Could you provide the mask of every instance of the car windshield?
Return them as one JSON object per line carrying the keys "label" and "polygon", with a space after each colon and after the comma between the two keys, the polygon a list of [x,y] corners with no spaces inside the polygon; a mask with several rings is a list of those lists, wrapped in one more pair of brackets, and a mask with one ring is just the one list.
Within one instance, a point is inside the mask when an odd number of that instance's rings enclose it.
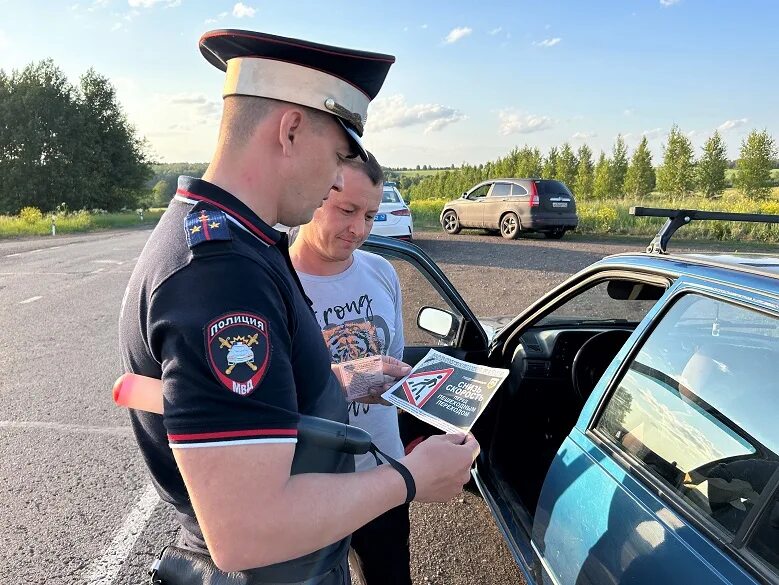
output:
{"label": "car windshield", "polygon": [[537,325],[558,325],[562,324],[579,325],[615,324],[638,323],[655,304],[665,288],[636,282],[614,280],[600,282],[572,298],[546,315],[538,321]]}
{"label": "car windshield", "polygon": [[384,187],[382,198],[382,203],[401,203],[403,202],[398,191],[393,188],[388,188]]}

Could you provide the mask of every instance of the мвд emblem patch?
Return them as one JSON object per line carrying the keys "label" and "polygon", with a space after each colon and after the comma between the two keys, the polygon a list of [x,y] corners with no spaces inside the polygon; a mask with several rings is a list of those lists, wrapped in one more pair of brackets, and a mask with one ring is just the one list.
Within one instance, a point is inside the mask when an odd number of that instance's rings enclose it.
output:
{"label": "\u043c\u0432\u0434 emblem patch", "polygon": [[270,344],[266,319],[248,312],[235,312],[223,315],[209,322],[204,330],[206,349],[210,368],[221,384],[231,391],[242,396],[247,396],[255,390],[266,373],[270,356]]}

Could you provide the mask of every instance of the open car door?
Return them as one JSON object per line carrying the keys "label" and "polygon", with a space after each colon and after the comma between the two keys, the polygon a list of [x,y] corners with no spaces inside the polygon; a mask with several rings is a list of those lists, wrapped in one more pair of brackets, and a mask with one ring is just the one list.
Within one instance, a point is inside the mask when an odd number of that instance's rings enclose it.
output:
{"label": "open car door", "polygon": [[[457,291],[441,270],[426,253],[415,245],[380,236],[371,235],[361,249],[383,256],[392,263],[399,276],[403,298],[403,306],[405,343],[404,360],[413,366],[432,348],[448,355],[474,363],[484,363],[487,355],[487,335],[475,316]],[[451,315],[450,328],[445,332],[432,330],[423,317],[444,312]],[[436,312],[423,310],[432,307]],[[424,313],[421,323],[420,313]]]}
{"label": "open car door", "polygon": [[[412,366],[419,362],[431,349],[472,363],[485,364],[487,359],[488,339],[484,329],[458,292],[441,270],[424,251],[415,245],[381,236],[371,235],[360,249],[382,256],[392,263],[399,277],[403,297],[404,345],[404,361]],[[442,432],[403,412],[399,417],[401,437],[406,445],[418,438]]]}

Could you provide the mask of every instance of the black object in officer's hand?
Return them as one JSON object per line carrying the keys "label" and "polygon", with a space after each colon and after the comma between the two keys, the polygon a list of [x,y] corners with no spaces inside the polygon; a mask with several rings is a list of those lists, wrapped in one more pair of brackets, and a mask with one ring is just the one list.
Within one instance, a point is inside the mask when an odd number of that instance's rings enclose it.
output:
{"label": "black object in officer's hand", "polygon": [[[371,435],[360,428],[326,419],[301,414],[298,426],[298,442],[326,449],[357,455],[367,453],[371,446]],[[158,414],[163,414],[162,382],[158,379],[127,373],[119,377],[115,383],[112,390],[113,398],[117,405]]]}
{"label": "black object in officer's hand", "polygon": [[301,415],[298,425],[298,443],[313,445],[318,447],[356,455],[364,454],[368,452],[371,446],[371,435],[364,430],[354,426],[312,416]]}

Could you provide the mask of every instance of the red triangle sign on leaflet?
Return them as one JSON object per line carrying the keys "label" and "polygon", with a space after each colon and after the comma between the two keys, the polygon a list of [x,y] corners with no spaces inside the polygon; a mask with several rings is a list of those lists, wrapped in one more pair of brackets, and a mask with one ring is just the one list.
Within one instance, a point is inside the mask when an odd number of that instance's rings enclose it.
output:
{"label": "red triangle sign on leaflet", "polygon": [[409,403],[421,408],[435,392],[450,376],[454,371],[453,367],[440,370],[418,372],[409,376],[403,383],[402,387]]}

